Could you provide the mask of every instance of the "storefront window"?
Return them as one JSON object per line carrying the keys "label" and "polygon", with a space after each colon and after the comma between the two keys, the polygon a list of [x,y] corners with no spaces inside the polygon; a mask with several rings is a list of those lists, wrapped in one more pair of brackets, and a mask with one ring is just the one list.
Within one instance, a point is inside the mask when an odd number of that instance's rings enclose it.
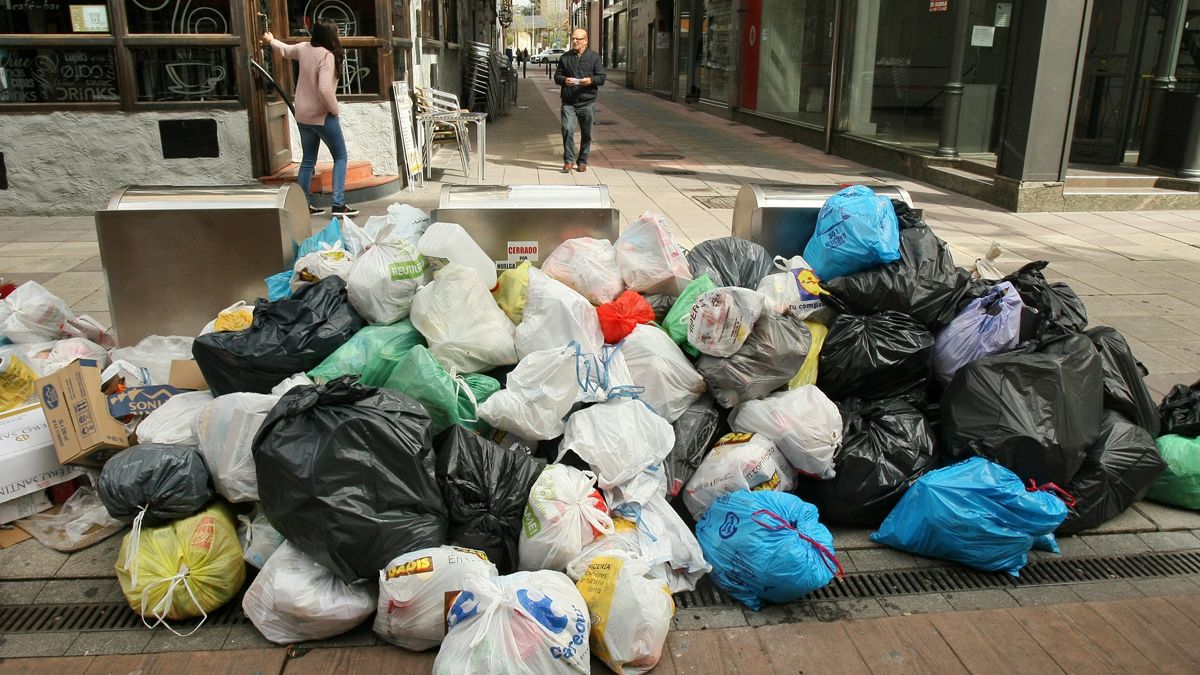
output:
{"label": "storefront window", "polygon": [[318,20],[328,18],[338,25],[340,37],[374,36],[376,32],[376,12],[375,3],[370,0],[288,0],[288,9],[289,31],[291,37],[309,37],[309,27]]}
{"label": "storefront window", "polygon": [[208,33],[227,34],[232,33],[229,0],[125,0],[125,9],[130,33],[183,34],[203,34]]}
{"label": "storefront window", "polygon": [[232,49],[196,47],[160,47],[145,49],[132,49],[136,76],[137,101],[200,101],[229,100],[238,98],[235,83]]}
{"label": "storefront window", "polygon": [[439,40],[443,39],[441,19],[438,4],[438,0],[423,0],[418,10],[418,20],[420,24],[420,33],[423,38],[434,40]]}
{"label": "storefront window", "polygon": [[704,4],[705,14],[702,25],[703,47],[699,73],[701,98],[716,102],[728,104],[730,80],[733,69],[732,0],[705,0]]}
{"label": "storefront window", "polygon": [[743,17],[742,71],[739,107],[778,117],[824,126],[829,90],[835,4],[834,0],[762,0],[761,4],[754,4]]}
{"label": "storefront window", "polygon": [[[19,34],[68,34],[78,32],[95,32],[75,29],[81,27],[77,9],[76,22],[72,21],[72,5],[64,1],[60,2],[37,0],[0,0],[0,33]],[[102,8],[103,14],[107,17],[107,8],[101,0],[91,0]],[[110,32],[110,28],[97,32]]]}
{"label": "storefront window", "polygon": [[114,54],[112,49],[0,48],[0,103],[65,103],[110,102],[119,100]]}
{"label": "storefront window", "polygon": [[621,12],[613,15],[613,32],[614,42],[612,58],[612,67],[616,70],[623,71],[627,68],[628,46],[628,30],[626,18],[629,14],[626,12]]}

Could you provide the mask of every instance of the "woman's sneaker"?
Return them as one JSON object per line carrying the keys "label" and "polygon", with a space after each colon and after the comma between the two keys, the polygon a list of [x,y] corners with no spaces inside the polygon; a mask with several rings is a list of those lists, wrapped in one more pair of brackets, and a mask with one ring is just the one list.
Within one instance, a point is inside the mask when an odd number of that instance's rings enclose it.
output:
{"label": "woman's sneaker", "polygon": [[334,205],[331,209],[331,214],[335,216],[355,216],[359,215],[359,211],[346,205]]}
{"label": "woman's sneaker", "polygon": [[310,216],[320,215],[325,213],[325,209],[310,205],[309,204],[308,209]]}

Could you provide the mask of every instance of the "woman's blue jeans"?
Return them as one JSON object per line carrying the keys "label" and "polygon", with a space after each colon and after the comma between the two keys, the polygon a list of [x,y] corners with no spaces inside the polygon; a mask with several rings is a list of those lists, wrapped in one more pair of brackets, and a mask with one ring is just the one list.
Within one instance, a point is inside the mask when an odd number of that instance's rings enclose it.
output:
{"label": "woman's blue jeans", "polygon": [[331,114],[327,114],[323,125],[298,124],[303,155],[299,170],[298,181],[306,196],[310,205],[312,205],[310,186],[318,155],[320,143],[324,142],[329,149],[333,160],[333,205],[338,206],[345,205],[345,183],[347,171],[347,152],[339,118]]}

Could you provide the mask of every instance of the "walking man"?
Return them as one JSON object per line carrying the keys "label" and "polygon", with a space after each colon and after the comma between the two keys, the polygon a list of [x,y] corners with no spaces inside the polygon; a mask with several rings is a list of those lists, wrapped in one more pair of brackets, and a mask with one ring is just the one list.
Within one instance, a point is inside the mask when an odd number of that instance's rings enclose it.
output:
{"label": "walking man", "polygon": [[[572,50],[561,55],[553,80],[561,87],[561,123],[564,151],[563,173],[569,173],[572,168],[580,172],[587,171],[587,161],[591,143],[595,104],[598,87],[604,84],[606,77],[601,58],[596,52],[588,50],[588,32],[580,28],[573,31],[571,38]],[[577,157],[574,148],[574,133],[577,127],[580,132],[580,149]]]}

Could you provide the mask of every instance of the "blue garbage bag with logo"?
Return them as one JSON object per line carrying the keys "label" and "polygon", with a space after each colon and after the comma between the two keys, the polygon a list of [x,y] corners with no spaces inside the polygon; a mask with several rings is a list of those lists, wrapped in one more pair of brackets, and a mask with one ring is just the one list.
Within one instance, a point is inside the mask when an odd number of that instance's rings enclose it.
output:
{"label": "blue garbage bag with logo", "polygon": [[856,185],[844,189],[828,198],[818,214],[814,234],[804,249],[803,256],[821,280],[828,280],[862,271],[900,259],[899,224],[894,208],[887,198],[877,195],[867,186]]}
{"label": "blue garbage bag with logo", "polygon": [[750,491],[743,489],[725,495],[715,501],[697,524],[696,533],[706,560],[713,566],[712,575],[717,584],[732,596],[756,611],[762,609],[764,600],[775,603],[789,602],[825,586],[836,576],[842,576],[843,570],[835,555],[832,534],[819,521],[816,507],[789,493],[768,491]]}
{"label": "blue garbage bag with logo", "polygon": [[1031,548],[1060,553],[1052,533],[1063,523],[1074,500],[1053,482],[1038,486],[1031,480],[1028,488],[1012,470],[981,457],[974,458],[928,473],[911,486],[877,531],[870,536],[872,541],[914,554],[948,560],[984,571],[1005,571],[1014,576],[1027,564]]}

